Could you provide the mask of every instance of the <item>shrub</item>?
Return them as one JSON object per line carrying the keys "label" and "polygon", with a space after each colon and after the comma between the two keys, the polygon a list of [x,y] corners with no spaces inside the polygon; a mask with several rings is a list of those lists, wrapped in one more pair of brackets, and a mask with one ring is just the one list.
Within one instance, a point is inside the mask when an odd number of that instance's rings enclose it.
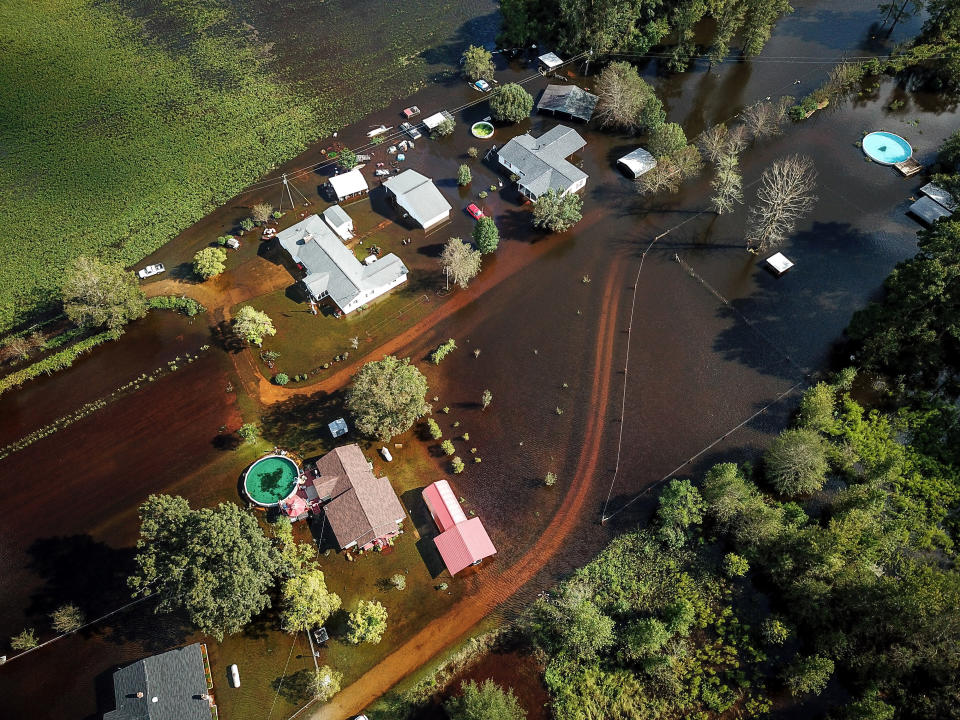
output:
{"label": "shrub", "polygon": [[273,377],[273,381],[276,385],[283,386],[289,383],[290,380],[288,375],[284,373],[278,373]]}
{"label": "shrub", "polygon": [[457,176],[457,184],[462,187],[470,184],[472,180],[472,174],[470,169],[466,164],[462,164],[458,167]]}
{"label": "shrub", "polygon": [[150,309],[168,309],[177,311],[189,317],[193,317],[200,313],[206,312],[206,308],[202,304],[191,298],[180,296],[155,296],[147,299],[147,307]]}
{"label": "shrub", "polygon": [[432,418],[427,419],[427,426],[430,437],[435,440],[442,438],[442,431],[437,422]]}
{"label": "shrub", "polygon": [[460,457],[454,457],[452,460],[452,469],[455,474],[459,474],[463,472],[465,468],[465,465],[463,461]]}
{"label": "shrub", "polygon": [[50,614],[52,626],[58,633],[64,634],[74,632],[84,625],[85,621],[84,613],[75,605],[71,604],[65,604]]}
{"label": "shrub", "polygon": [[242,230],[246,232],[252,230],[255,226],[254,221],[250,218],[245,218],[240,221],[239,225]]}
{"label": "shrub", "polygon": [[545,475],[544,483],[547,487],[551,487],[555,485],[557,481],[557,475],[551,471]]}
{"label": "shrub", "polygon": [[491,114],[496,121],[518,123],[529,117],[533,108],[533,97],[521,85],[514,83],[509,83],[496,90],[490,101]]}
{"label": "shrub", "polygon": [[835,426],[834,413],[834,406],[835,398],[833,388],[825,383],[820,382],[806,391],[801,400],[799,408],[799,423],[801,427],[821,432],[828,432]]}
{"label": "shrub", "polygon": [[451,440],[446,438],[441,444],[441,448],[444,453],[449,456],[455,454],[455,449]]}
{"label": "shrub", "polygon": [[266,223],[270,218],[273,208],[269,203],[259,203],[251,206],[251,218],[257,223]]}
{"label": "shrub", "polygon": [[491,404],[493,397],[491,392],[489,389],[485,389],[482,394],[481,403],[482,409],[484,410]]}
{"label": "shrub", "polygon": [[455,121],[451,118],[446,118],[436,126],[432,132],[431,137],[437,139],[451,135],[455,129]]}
{"label": "shrub", "polygon": [[800,657],[785,670],[783,674],[784,681],[793,696],[798,697],[810,693],[818,695],[824,690],[834,670],[834,663],[831,659],[818,655],[806,657]]}
{"label": "shrub", "polygon": [[475,159],[479,156],[479,152],[477,148],[472,146],[467,149],[467,154],[470,158]]}
{"label": "shrub", "polygon": [[763,622],[761,629],[761,635],[766,642],[772,645],[783,645],[790,636],[790,629],[779,619],[775,617],[768,617]]}
{"label": "shrub", "polygon": [[260,434],[260,428],[254,423],[245,423],[237,430],[237,434],[248,444],[252,444],[255,443]]}
{"label": "shrub", "polygon": [[30,628],[26,628],[19,634],[11,638],[10,645],[13,650],[20,651],[27,650],[36,647],[38,643],[34,630]]}
{"label": "shrub", "polygon": [[221,248],[208,247],[202,249],[195,254],[193,260],[193,270],[196,275],[203,279],[208,279],[219,275],[224,272],[227,255],[226,251]]}
{"label": "shrub", "polygon": [[457,348],[455,340],[451,338],[444,342],[433,351],[430,356],[431,362],[437,365],[452,351]]}
{"label": "shrub", "polygon": [[723,564],[724,572],[729,578],[743,577],[749,570],[749,562],[743,557],[735,553],[727,553],[724,558]]}
{"label": "shrub", "polygon": [[401,573],[396,574],[392,575],[389,581],[392,586],[398,590],[404,590],[406,587],[406,579],[405,575]]}

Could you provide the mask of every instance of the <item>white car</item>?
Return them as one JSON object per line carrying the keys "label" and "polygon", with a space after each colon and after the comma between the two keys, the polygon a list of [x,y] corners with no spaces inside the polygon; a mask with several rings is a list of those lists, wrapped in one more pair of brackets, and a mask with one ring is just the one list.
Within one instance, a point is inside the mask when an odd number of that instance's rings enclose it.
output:
{"label": "white car", "polygon": [[154,265],[149,265],[137,272],[138,278],[145,279],[164,272],[166,267],[162,264],[152,264]]}

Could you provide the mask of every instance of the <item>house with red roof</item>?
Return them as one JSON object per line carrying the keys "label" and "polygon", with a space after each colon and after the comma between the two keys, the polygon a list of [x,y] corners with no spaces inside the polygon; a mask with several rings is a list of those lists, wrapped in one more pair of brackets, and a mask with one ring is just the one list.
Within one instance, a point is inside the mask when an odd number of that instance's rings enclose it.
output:
{"label": "house with red roof", "polygon": [[485,558],[496,554],[496,550],[479,518],[467,518],[462,509],[447,480],[440,480],[426,487],[422,492],[424,500],[440,532],[434,541],[448,570],[454,575],[468,567],[478,564]]}

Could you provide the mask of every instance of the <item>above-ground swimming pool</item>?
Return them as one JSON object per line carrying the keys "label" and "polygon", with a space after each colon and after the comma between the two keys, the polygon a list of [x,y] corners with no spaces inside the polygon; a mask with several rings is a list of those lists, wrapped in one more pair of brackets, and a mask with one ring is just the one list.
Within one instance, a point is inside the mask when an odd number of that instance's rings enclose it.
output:
{"label": "above-ground swimming pool", "polygon": [[876,162],[887,165],[892,165],[906,160],[912,156],[912,147],[907,141],[898,135],[884,131],[875,131],[863,137],[862,148],[865,154]]}
{"label": "above-ground swimming pool", "polygon": [[244,487],[249,498],[254,502],[262,506],[271,506],[277,504],[291,495],[296,490],[296,482],[299,476],[299,469],[296,463],[288,457],[277,455],[269,455],[262,458],[249,467],[244,476]]}

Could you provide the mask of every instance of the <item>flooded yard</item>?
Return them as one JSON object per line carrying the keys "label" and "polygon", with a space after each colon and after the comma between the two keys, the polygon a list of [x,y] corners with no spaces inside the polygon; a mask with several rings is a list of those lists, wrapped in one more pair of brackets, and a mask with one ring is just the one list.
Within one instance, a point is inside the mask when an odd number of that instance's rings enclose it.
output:
{"label": "flooded yard", "polygon": [[[452,181],[471,144],[482,149],[530,129],[538,135],[557,122],[541,116],[498,130],[490,142],[472,138],[467,128],[489,113],[484,102],[461,110],[453,137],[419,141],[405,163],[432,178],[453,207],[452,222],[434,234],[402,228],[383,206],[381,187],[348,209],[365,228],[390,220],[374,240],[412,269],[407,287],[348,320],[312,316],[290,287],[252,298],[277,321],[278,369],[292,374],[312,370],[349,347],[350,361],[310,378],[318,387],[291,386],[261,403],[261,362],[219,346],[210,316],[153,315],[69,370],[0,398],[0,445],[13,441],[189,351],[199,358],[1,461],[5,523],[0,530],[0,634],[10,636],[29,624],[49,638],[44,614],[64,601],[78,602],[91,617],[129,601],[124,583],[138,529],[136,507],[151,492],[182,493],[195,506],[238,500],[238,477],[257,452],[226,439],[244,421],[259,421],[266,440],[314,457],[331,446],[323,427],[342,402],[335,379],[357,361],[386,352],[412,357],[428,378],[435,415],[447,438],[469,432],[470,442],[456,441],[461,456],[474,446],[482,460],[451,476],[448,461],[416,429],[398,438],[394,463],[375,460],[375,471],[390,477],[410,517],[395,549],[349,562],[339,553],[320,558],[329,585],[350,609],[359,598],[380,598],[390,611],[390,629],[381,645],[352,648],[334,638],[317,659],[344,672],[344,691],[316,716],[341,718],[354,713],[491,613],[510,620],[540,590],[594,555],[614,533],[643,520],[650,509],[644,492],[672,473],[694,476],[721,454],[746,458],[786,421],[797,386],[828,363],[851,313],[872,297],[897,261],[914,253],[916,225],[903,214],[921,181],[865,161],[855,144],[862,132],[882,127],[905,135],[925,163],[956,123],[951,109],[920,93],[905,93],[887,79],[874,95],[824,110],[744,153],[747,202],[764,167],[785,153],[806,152],[818,167],[818,205],[783,250],[797,266],[778,279],[744,249],[745,210],[718,217],[707,211],[707,173],[674,195],[642,200],[615,167],[616,159],[639,145],[637,139],[575,126],[588,142],[578,158],[588,176],[583,219],[572,231],[555,237],[531,229],[529,211],[509,187],[490,193],[481,206],[498,221],[502,242],[470,289],[444,293],[436,259],[448,236],[469,237],[473,222],[461,209],[504,176],[483,160],[470,161],[475,181],[465,190]],[[111,669],[189,639],[192,632],[175,618],[154,617],[146,602],[94,628],[0,667],[1,718],[94,718],[112,708]],[[669,116],[691,136],[767,95],[804,95],[819,84],[831,65],[760,59],[659,77],[657,59],[642,68],[664,97]],[[271,611],[242,636],[209,643],[221,717],[288,717],[299,704],[275,682],[313,664],[303,642],[281,633]],[[499,554],[462,578],[439,576],[418,490],[443,476],[484,522]],[[874,6],[862,1],[840,12],[827,3],[804,2],[778,26],[763,56],[778,58],[867,53]],[[364,142],[368,124],[398,125],[400,108],[415,102],[426,111],[460,107],[481,96],[448,73],[466,41],[493,38],[492,6],[423,59],[447,71],[413,97],[399,99],[339,135],[352,148]],[[355,56],[369,63],[398,52],[369,40],[383,18],[372,3],[289,11],[274,28],[265,13],[257,26],[265,37],[296,24],[293,43],[274,52],[289,63],[322,21],[371,46]],[[274,185],[236,198],[147,259],[174,267],[249,213],[249,205],[278,194]],[[330,204],[319,192],[328,174],[323,142],[285,166],[314,212]],[[542,688],[526,677],[521,695],[533,718],[544,717]],[[469,678],[510,681],[494,657],[470,670]],[[439,367],[426,362],[428,352],[449,337],[459,346]],[[525,63],[500,63],[500,82],[532,75]],[[407,591],[385,590],[381,581],[396,571],[409,574]],[[225,668],[237,661],[246,680],[238,691],[227,687]],[[312,62],[332,62],[333,49],[317,41],[305,56]],[[485,388],[494,396],[486,412],[478,404]],[[535,95],[547,83],[538,77],[527,86]],[[548,471],[559,477],[552,489],[542,482]],[[888,110],[892,98],[906,100],[901,110]],[[259,247],[260,262],[278,262]],[[363,676],[377,662],[376,678]]]}

